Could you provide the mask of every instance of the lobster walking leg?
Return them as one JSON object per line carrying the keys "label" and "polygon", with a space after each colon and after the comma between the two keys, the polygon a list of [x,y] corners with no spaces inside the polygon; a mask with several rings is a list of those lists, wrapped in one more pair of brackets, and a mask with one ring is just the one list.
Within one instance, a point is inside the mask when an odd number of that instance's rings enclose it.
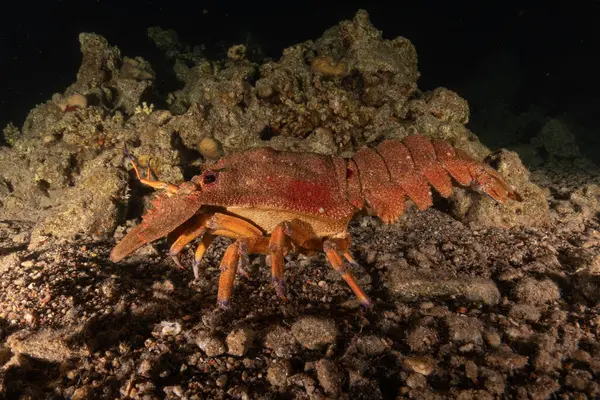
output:
{"label": "lobster walking leg", "polygon": [[276,291],[279,297],[285,300],[284,269],[284,256],[289,251],[289,247],[292,243],[305,250],[312,250],[320,248],[322,244],[322,240],[314,236],[309,227],[296,220],[291,221],[283,221],[274,228],[269,243],[269,251],[271,256],[272,278]]}
{"label": "lobster walking leg", "polygon": [[294,243],[300,247],[307,250],[320,250],[322,243],[322,239],[318,238],[311,230],[311,226],[304,224],[298,220],[294,220],[290,221],[286,221],[282,223],[285,233],[291,240]]}
{"label": "lobster walking leg", "polygon": [[330,240],[325,241],[323,244],[323,249],[331,265],[341,276],[347,283],[361,302],[364,307],[369,308],[373,305],[369,298],[359,286],[348,269],[348,263],[344,261],[340,255],[340,252],[347,254],[348,241],[338,240]]}
{"label": "lobster walking leg", "polygon": [[212,243],[214,239],[214,235],[207,232],[203,236],[195,251],[194,259],[192,267],[193,269],[195,279],[198,280],[199,278],[199,265],[202,259],[204,254],[208,248]]}
{"label": "lobster walking leg", "polygon": [[236,238],[241,237],[254,237],[263,235],[259,228],[242,219],[222,213],[215,213],[205,225],[210,229],[212,234]]}
{"label": "lobster walking leg", "polygon": [[[257,227],[242,219],[222,213],[215,213],[206,224],[212,235],[220,235],[234,238],[257,237],[263,236],[262,232]],[[247,262],[247,252],[243,252],[244,256],[239,260],[238,267],[238,272],[246,278],[250,278],[245,270]]]}
{"label": "lobster walking leg", "polygon": [[[220,265],[220,274],[217,301],[219,306],[223,308],[227,308],[232,291],[236,272],[239,268],[242,268],[249,253],[263,252],[266,250],[264,245],[265,239],[262,232],[253,225],[242,219],[232,216],[219,213],[214,213],[205,225],[210,229],[205,243],[204,239],[196,251],[195,260],[199,261],[215,235],[219,235],[236,238],[237,240],[227,248]],[[195,273],[197,275],[197,263]],[[241,274],[246,274],[245,270]]]}
{"label": "lobster walking leg", "polygon": [[180,252],[190,243],[195,239],[203,235],[207,229],[205,226],[206,222],[210,217],[210,215],[202,214],[197,214],[184,223],[183,225],[170,234],[168,236],[168,241],[172,243],[169,253],[177,266],[181,269],[185,269],[179,260]]}
{"label": "lobster walking leg", "polygon": [[229,301],[232,293],[235,276],[240,260],[249,255],[247,254],[261,252],[258,250],[264,250],[264,246],[261,247],[262,237],[251,237],[249,238],[239,238],[227,248],[220,265],[220,273],[217,298],[217,302],[218,306],[224,309],[228,309],[229,305]]}
{"label": "lobster walking leg", "polygon": [[229,300],[232,292],[235,274],[239,260],[240,244],[242,239],[238,239],[228,247],[221,261],[220,268],[220,274],[218,288],[217,302],[218,306],[224,309],[229,308]]}
{"label": "lobster walking leg", "polygon": [[355,260],[351,254],[346,250],[347,251],[342,252],[342,254],[351,265],[355,266],[359,266],[359,265]]}
{"label": "lobster walking leg", "polygon": [[288,238],[285,232],[284,223],[281,223],[276,226],[271,235],[269,243],[269,250],[271,259],[272,281],[278,296],[283,300],[287,300],[285,293],[284,276],[284,253],[288,240]]}

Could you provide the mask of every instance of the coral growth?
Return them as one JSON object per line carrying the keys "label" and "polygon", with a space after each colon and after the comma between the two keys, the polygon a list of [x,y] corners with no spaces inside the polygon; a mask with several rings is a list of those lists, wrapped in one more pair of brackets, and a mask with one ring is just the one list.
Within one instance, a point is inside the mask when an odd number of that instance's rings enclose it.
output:
{"label": "coral growth", "polygon": [[[94,193],[100,204],[115,203],[117,209],[127,209],[128,201],[121,189],[127,180],[111,171],[122,157],[121,148],[125,142],[142,165],[149,165],[161,179],[177,183],[198,168],[203,156],[210,158],[254,147],[267,145],[280,150],[304,151],[351,156],[358,147],[388,138],[402,139],[412,132],[432,138],[443,139],[481,159],[489,152],[465,126],[469,119],[469,105],[457,93],[444,88],[422,93],[417,86],[418,73],[416,49],[407,38],[384,39],[381,32],[372,26],[365,11],[359,11],[356,16],[327,30],[321,38],[288,47],[278,61],[268,60],[260,65],[246,59],[244,46],[233,46],[226,60],[212,61],[203,58],[201,52],[181,44],[174,32],[152,27],[147,33],[174,63],[175,73],[184,86],[168,95],[169,110],[158,109],[146,102],[153,89],[155,74],[149,63],[138,57],[127,57],[97,34],[80,34],[82,62],[75,82],[61,94],[31,111],[19,133],[8,127],[4,136],[12,145],[0,162],[4,192],[0,214],[5,218],[20,218],[43,224],[36,231],[63,237],[90,233],[88,227],[101,218],[102,207],[85,209],[86,201],[67,200],[85,194],[81,189],[86,175],[108,159],[106,175],[122,181],[109,189]],[[480,224],[510,226],[545,221],[547,217],[543,194],[530,183],[526,173],[515,173],[506,168],[510,183],[528,194],[519,212],[511,207],[492,207],[483,197],[459,196],[453,200],[455,215]],[[54,215],[65,215],[66,203],[71,213],[87,220],[77,228],[61,229],[61,223],[51,224]],[[103,226],[114,226],[126,215],[112,210]],[[16,176],[12,167],[19,166],[26,171],[24,179]],[[517,158],[508,163],[518,171],[522,170]]]}

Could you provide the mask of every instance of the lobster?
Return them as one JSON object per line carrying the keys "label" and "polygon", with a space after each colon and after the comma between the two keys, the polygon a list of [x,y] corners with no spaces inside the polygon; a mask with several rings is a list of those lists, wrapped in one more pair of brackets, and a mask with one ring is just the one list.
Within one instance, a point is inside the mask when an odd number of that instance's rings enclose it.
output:
{"label": "lobster", "polygon": [[364,307],[370,307],[372,302],[355,280],[348,267],[357,264],[349,251],[351,240],[347,228],[352,218],[361,211],[370,211],[386,223],[393,223],[403,214],[409,199],[421,211],[433,205],[431,186],[443,197],[451,196],[454,181],[463,186],[468,185],[500,202],[519,200],[519,196],[500,174],[487,164],[475,161],[464,152],[444,141],[431,140],[416,134],[405,137],[402,141],[391,139],[383,141],[376,147],[362,147],[351,159],[310,153],[281,152],[268,148],[258,148],[236,153],[204,166],[202,173],[179,185],[153,180],[148,169],[148,178],[143,178],[130,157],[138,179],[144,184],[160,190],[142,219],[112,250],[110,257],[113,262],[118,262],[146,244],[167,235],[170,244],[169,254],[177,265],[182,267],[179,257],[183,249],[194,240],[200,238],[194,256],[193,269],[196,280],[199,275],[199,265],[205,252],[217,235],[235,239],[227,248],[221,261],[217,300],[218,307],[228,309],[236,272],[243,273],[249,254],[270,254],[272,281],[278,296],[285,301],[284,256],[291,251],[309,255],[322,250],[331,265],[347,283]]}

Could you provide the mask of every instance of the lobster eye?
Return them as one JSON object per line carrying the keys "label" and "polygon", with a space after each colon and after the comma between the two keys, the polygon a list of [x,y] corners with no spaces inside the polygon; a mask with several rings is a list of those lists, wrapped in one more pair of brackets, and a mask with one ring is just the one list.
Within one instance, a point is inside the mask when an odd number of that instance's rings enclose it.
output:
{"label": "lobster eye", "polygon": [[204,174],[203,179],[203,183],[206,184],[210,184],[215,182],[217,178],[217,176],[215,172],[211,171],[206,171]]}

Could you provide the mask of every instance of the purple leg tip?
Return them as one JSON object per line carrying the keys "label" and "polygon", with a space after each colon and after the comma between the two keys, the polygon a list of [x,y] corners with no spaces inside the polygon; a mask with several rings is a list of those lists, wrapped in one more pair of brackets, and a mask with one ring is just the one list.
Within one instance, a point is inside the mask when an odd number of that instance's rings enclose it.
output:
{"label": "purple leg tip", "polygon": [[277,278],[272,278],[272,281],[274,285],[276,292],[278,296],[285,299],[286,297],[286,293],[285,286],[283,281]]}
{"label": "purple leg tip", "polygon": [[195,280],[199,280],[199,264],[201,263],[195,260],[194,261],[192,265],[193,272],[194,274],[194,278]]}
{"label": "purple leg tip", "polygon": [[229,300],[218,300],[217,303],[219,308],[226,311],[230,309],[230,307]]}
{"label": "purple leg tip", "polygon": [[364,297],[366,298],[361,299],[361,303],[362,307],[366,309],[370,309],[373,308],[373,304],[371,300],[368,297]]}
{"label": "purple leg tip", "polygon": [[250,276],[249,275],[246,271],[242,266],[238,266],[238,273],[244,278],[248,280],[250,280]]}

